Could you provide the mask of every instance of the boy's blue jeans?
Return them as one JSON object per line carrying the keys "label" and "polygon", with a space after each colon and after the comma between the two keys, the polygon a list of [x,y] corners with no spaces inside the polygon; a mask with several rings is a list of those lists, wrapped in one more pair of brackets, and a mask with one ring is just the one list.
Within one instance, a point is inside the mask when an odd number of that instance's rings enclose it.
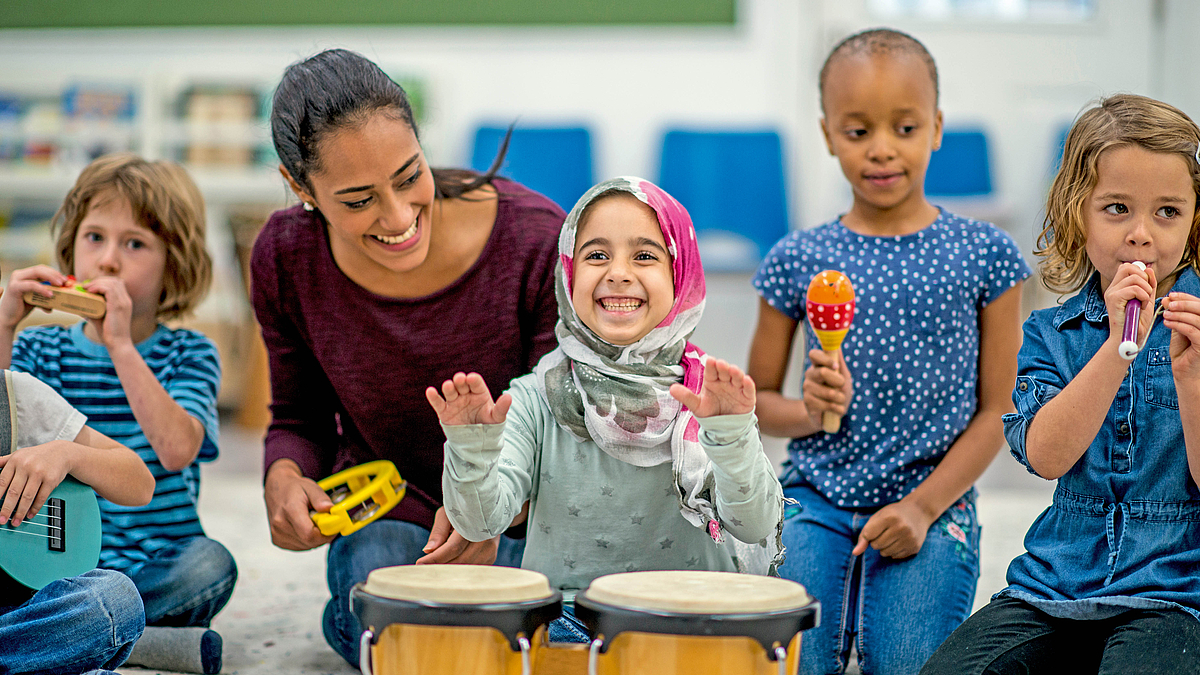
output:
{"label": "boy's blue jeans", "polygon": [[[390,519],[381,519],[348,536],[337,537],[329,545],[327,556],[327,580],[331,595],[323,614],[323,630],[327,643],[356,669],[359,665],[359,646],[363,628],[349,606],[349,593],[354,584],[364,582],[371,571],[379,568],[413,563],[425,554],[422,550],[429,538],[430,531],[416,524]],[[495,565],[519,567],[523,555],[525,540],[502,536]]]}
{"label": "boy's blue jeans", "polygon": [[821,604],[821,625],[803,633],[800,674],[824,675],[844,672],[853,639],[863,675],[915,675],[934,651],[971,612],[979,571],[979,528],[972,489],[931,525],[919,554],[901,561],[883,557],[872,547],[859,557],[851,554],[862,529],[872,514],[837,508],[809,485],[785,488],[785,495],[801,503],[786,509],[783,536],[787,556],[779,571],[782,577],[801,583]]}
{"label": "boy's blue jeans", "polygon": [[129,578],[117,572],[97,569],[78,576],[49,583],[21,606],[0,608],[0,673],[10,674],[27,673],[75,675],[97,669],[113,669],[124,662],[145,625],[143,607],[137,590]]}
{"label": "boy's blue jeans", "polygon": [[237,579],[237,569],[234,559],[222,544],[206,537],[200,536],[183,540],[159,550],[152,559],[127,571],[142,597],[145,608],[146,624],[152,626],[193,627],[206,627],[229,600]]}

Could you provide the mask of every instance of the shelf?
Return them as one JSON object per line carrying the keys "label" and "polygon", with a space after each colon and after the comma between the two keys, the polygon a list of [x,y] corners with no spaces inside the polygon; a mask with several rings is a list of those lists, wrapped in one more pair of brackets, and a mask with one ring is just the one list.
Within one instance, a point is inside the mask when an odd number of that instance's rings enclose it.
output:
{"label": "shelf", "polygon": [[[270,205],[283,205],[293,200],[291,193],[278,171],[272,168],[262,167],[241,168],[191,167],[185,165],[210,207],[228,204],[255,203]],[[14,199],[60,202],[72,187],[82,167],[0,166],[0,197]]]}

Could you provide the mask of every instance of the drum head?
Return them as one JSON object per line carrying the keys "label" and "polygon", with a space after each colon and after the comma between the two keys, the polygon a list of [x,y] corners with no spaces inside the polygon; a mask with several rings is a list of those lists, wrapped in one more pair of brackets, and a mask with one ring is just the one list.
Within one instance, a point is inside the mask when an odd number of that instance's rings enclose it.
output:
{"label": "drum head", "polygon": [[405,565],[377,569],[369,573],[362,590],[376,596],[397,600],[449,604],[473,604],[518,603],[549,598],[556,594],[550,588],[547,577],[537,572],[507,567],[476,565]]}
{"label": "drum head", "polygon": [[802,585],[784,579],[726,572],[694,571],[649,571],[606,575],[593,580],[586,591],[587,598],[592,601],[625,608],[674,613],[709,614],[745,614],[797,609],[811,605],[812,599]]}

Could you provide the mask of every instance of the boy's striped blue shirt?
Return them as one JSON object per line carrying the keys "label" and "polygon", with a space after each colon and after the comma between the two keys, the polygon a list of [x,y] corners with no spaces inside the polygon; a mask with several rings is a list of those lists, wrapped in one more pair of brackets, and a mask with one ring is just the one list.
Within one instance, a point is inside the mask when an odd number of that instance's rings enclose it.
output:
{"label": "boy's striped blue shirt", "polygon": [[48,384],[88,418],[87,425],[136,451],[157,479],[154,495],[149,505],[138,507],[120,506],[99,498],[104,529],[100,567],[131,573],[160,549],[180,539],[203,535],[196,510],[200,475],[198,463],[217,458],[218,421],[216,403],[220,380],[220,364],[214,344],[205,336],[189,329],[169,329],[162,325],[136,348],[171,398],[201,422],[206,433],[197,460],[180,472],[165,471],[135,418],[106,348],[85,338],[82,322],[71,327],[43,326],[26,329],[19,334],[13,346],[12,369],[29,373]]}

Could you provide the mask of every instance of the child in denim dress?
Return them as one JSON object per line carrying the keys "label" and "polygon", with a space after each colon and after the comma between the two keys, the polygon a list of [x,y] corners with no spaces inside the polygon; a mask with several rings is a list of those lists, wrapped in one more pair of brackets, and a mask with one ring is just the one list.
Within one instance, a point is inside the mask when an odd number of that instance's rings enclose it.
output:
{"label": "child in denim dress", "polygon": [[[764,434],[793,438],[781,480],[787,496],[800,502],[785,518],[783,538],[788,554],[779,574],[803,584],[822,604],[822,625],[805,633],[800,672],[810,675],[844,672],[853,643],[864,674],[915,674],[937,647],[971,612],[979,570],[979,536],[972,485],[1003,445],[1001,414],[1012,410],[1009,398],[1020,338],[1020,285],[1031,272],[1009,235],[992,225],[951,214],[929,203],[923,192],[924,170],[941,140],[941,113],[937,108],[937,70],[926,48],[910,36],[890,30],[871,30],[849,37],[832,51],[821,72],[822,125],[829,150],[838,160],[855,196],[850,211],[831,223],[790,234],[771,249],[753,281],[762,298],[748,372],[760,386],[759,415]],[[855,320],[837,357],[815,348],[808,351],[803,400],[783,396],[781,390],[794,338],[805,317],[805,292],[813,275],[830,268],[845,272],[857,291]],[[820,419],[825,410],[844,415],[839,432],[823,433]],[[816,336],[805,326],[806,344],[816,346]]]}
{"label": "child in denim dress", "polygon": [[[1059,306],[1037,311],[1026,322],[1013,398],[1018,412],[1004,416],[1005,433],[1016,458],[1036,475],[1059,481],[1050,507],[1033,523],[1025,539],[1027,552],[1009,565],[1008,586],[952,634],[921,672],[926,673],[1200,673],[1200,351],[1200,280],[1197,276],[1200,211],[1200,128],[1177,108],[1139,96],[1117,94],[1081,115],[1067,136],[1062,166],[1051,188],[1039,251],[1046,286],[1058,292],[1081,291]],[[1119,353],[1128,301],[1142,303],[1135,339],[1143,347],[1129,360]]]}

